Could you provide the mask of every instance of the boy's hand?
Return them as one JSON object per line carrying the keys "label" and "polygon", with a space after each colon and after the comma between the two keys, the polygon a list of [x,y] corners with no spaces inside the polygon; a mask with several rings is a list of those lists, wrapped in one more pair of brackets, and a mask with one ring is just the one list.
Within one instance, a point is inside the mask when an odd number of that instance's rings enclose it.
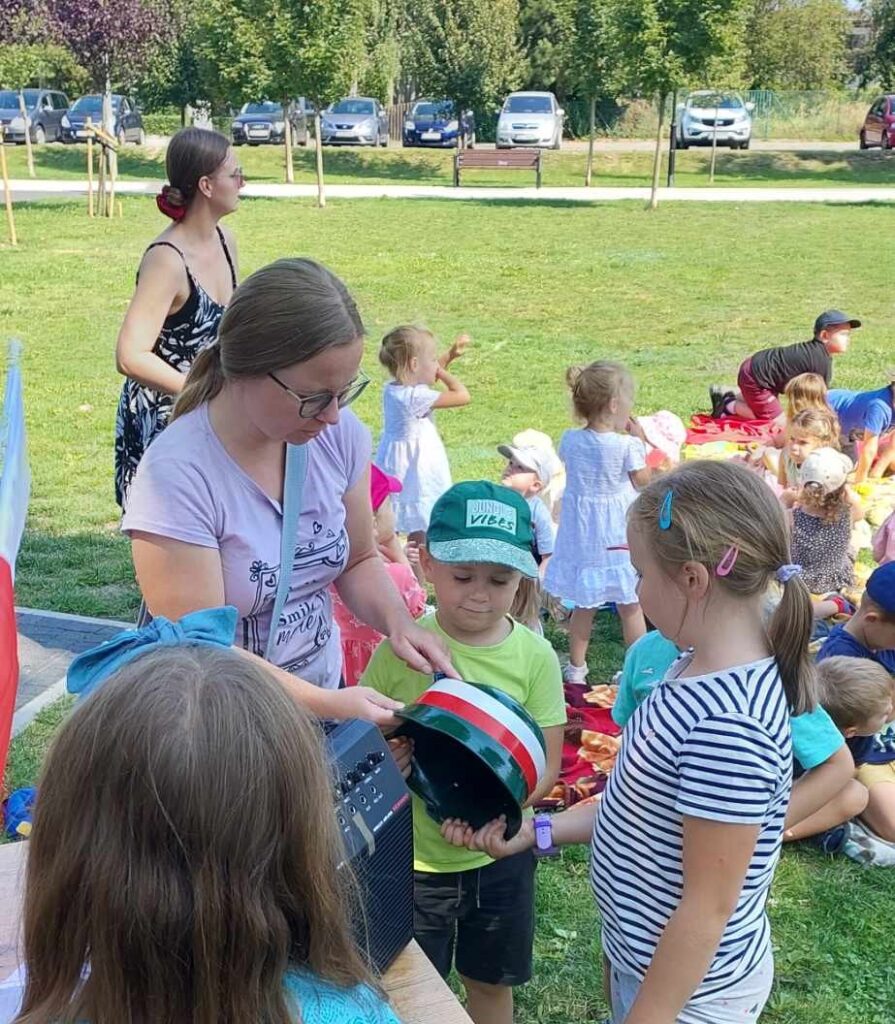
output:
{"label": "boy's hand", "polygon": [[499,818],[486,824],[475,832],[468,823],[455,819],[446,819],[441,825],[441,835],[452,845],[465,847],[471,850],[484,852],[493,859],[502,859],[532,848],[535,842],[533,822],[530,818],[525,819],[519,832],[510,840],[505,839],[506,817],[502,814]]}
{"label": "boy's hand", "polygon": [[413,741],[406,737],[399,737],[387,740],[388,746],[397,765],[405,781],[410,776],[412,769]]}

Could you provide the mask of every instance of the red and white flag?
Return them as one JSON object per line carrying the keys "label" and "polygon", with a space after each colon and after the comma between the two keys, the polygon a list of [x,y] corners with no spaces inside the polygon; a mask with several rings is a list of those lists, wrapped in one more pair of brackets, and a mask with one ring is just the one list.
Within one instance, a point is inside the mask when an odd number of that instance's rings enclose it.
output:
{"label": "red and white flag", "polygon": [[6,763],[18,686],[19,672],[14,594],[15,563],[24,529],[30,490],[30,473],[27,457],[21,373],[19,364],[21,344],[14,340],[9,347],[5,394],[0,425],[0,775]]}

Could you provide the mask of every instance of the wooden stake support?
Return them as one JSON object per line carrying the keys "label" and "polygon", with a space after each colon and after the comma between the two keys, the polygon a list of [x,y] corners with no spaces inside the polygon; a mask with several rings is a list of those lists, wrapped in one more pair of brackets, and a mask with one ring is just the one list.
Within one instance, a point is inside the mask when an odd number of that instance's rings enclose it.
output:
{"label": "wooden stake support", "polygon": [[93,153],[93,145],[92,120],[89,116],[86,120],[87,140],[87,162],[88,202],[88,217],[94,218],[93,164],[94,162]]}
{"label": "wooden stake support", "polygon": [[[85,125],[88,154],[88,216],[94,217],[93,190],[93,144],[95,140],[99,145],[96,216],[114,218],[116,211],[115,189],[116,177],[110,158],[110,151],[117,152],[119,143],[116,138],[104,130],[102,126],[93,124],[89,117]],[[123,217],[123,207],[119,201],[117,208],[119,217]]]}
{"label": "wooden stake support", "polygon": [[17,238],[9,179],[5,148],[5,143],[3,131],[3,127],[0,125],[0,171],[3,181],[6,214],[11,246],[17,246]]}

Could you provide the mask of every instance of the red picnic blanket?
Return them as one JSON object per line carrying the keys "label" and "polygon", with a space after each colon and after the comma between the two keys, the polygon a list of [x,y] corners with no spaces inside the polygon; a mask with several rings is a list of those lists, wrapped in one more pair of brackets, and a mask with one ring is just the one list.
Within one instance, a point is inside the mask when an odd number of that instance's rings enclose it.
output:
{"label": "red picnic blanket", "polygon": [[621,731],[611,718],[611,709],[618,688],[611,686],[599,686],[589,689],[577,684],[564,684],[568,720],[565,731],[559,780],[549,795],[538,804],[541,808],[562,809],[595,797],[603,791],[618,754]]}
{"label": "red picnic blanket", "polygon": [[735,416],[724,416],[716,420],[709,415],[696,413],[692,415],[687,432],[686,443],[696,445],[709,442],[724,441],[735,443],[769,443],[774,433],[773,421],[740,418]]}

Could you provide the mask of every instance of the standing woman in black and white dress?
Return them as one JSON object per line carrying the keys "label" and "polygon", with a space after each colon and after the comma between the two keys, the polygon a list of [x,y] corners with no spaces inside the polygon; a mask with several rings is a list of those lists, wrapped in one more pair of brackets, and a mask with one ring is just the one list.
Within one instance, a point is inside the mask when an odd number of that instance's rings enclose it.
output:
{"label": "standing woman in black and white dress", "polygon": [[220,220],[237,208],[244,178],[227,138],[216,131],[187,127],[174,135],[166,153],[166,171],[169,182],[157,197],[158,209],[173,221],[145,251],[138,271],[136,288],[116,343],[117,370],[125,376],[116,421],[115,454],[115,489],[117,503],[124,509],[128,490],[145,449],[164,427],[196,355],[216,340],[220,320],[238,281],[237,256],[232,232],[220,226]]}

